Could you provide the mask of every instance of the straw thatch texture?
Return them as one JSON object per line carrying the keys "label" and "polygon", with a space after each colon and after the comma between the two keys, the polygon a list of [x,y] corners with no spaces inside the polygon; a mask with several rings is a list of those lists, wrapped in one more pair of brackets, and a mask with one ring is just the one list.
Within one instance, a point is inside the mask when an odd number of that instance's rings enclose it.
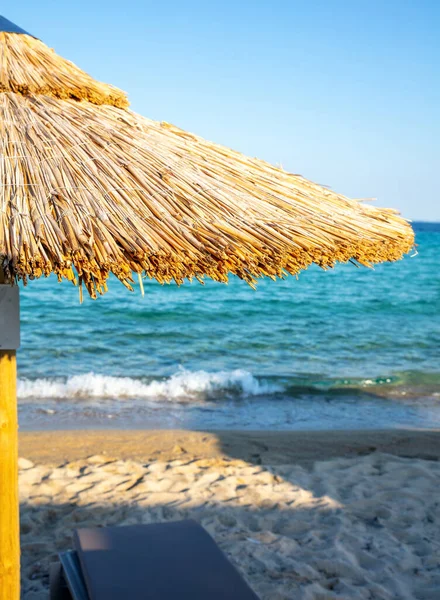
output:
{"label": "straw thatch texture", "polygon": [[0,260],[0,276],[12,279],[34,278],[53,273],[85,285],[92,296],[106,290],[106,280],[112,271],[129,288],[133,271],[167,282],[207,276],[224,282],[232,272],[253,285],[258,276],[282,277],[286,273],[295,274],[313,262],[325,268],[351,259],[365,265],[399,258],[413,246],[413,229],[391,209],[379,209],[351,200],[273,166],[209,142],[164,123],[156,123],[123,109],[128,105],[125,95],[115,88],[95,81],[73,64],[61,58],[40,41],[26,34],[0,32]]}
{"label": "straw thatch texture", "polygon": [[26,95],[34,95],[41,94],[62,99],[86,100],[97,105],[107,104],[123,108],[129,107],[128,100],[124,92],[110,85],[98,82],[71,62],[59,56],[42,42],[30,35],[0,31],[0,92],[6,92],[10,91]]}
{"label": "straw thatch texture", "polygon": [[260,275],[281,276],[286,272],[294,274],[313,263],[326,267],[352,259],[365,265],[399,258],[413,246],[412,228],[391,209],[378,209],[349,199],[263,162],[211,143],[164,123],[160,124],[115,107],[40,96],[30,97],[4,92],[0,97],[1,156],[0,179],[3,190],[0,207],[0,250],[6,270],[20,278],[36,277],[53,272],[73,280],[73,265],[92,296],[105,289],[105,281],[111,271],[128,285],[133,271],[142,272],[163,282],[206,275],[225,282],[230,271],[251,283]]}

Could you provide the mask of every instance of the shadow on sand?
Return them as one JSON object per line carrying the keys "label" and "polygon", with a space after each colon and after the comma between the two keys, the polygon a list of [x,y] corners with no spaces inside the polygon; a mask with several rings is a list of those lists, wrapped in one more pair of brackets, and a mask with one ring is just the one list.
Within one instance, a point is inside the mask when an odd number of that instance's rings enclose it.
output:
{"label": "shadow on sand", "polygon": [[[435,598],[430,592],[439,586],[440,555],[435,540],[440,510],[436,495],[440,481],[440,465],[435,454],[416,460],[376,452],[377,444],[370,446],[368,436],[351,447],[351,457],[313,464],[312,447],[307,453],[307,437],[285,438],[245,434],[192,432],[217,441],[217,455],[206,458],[195,458],[174,438],[174,455],[181,448],[180,456],[169,456],[115,460],[103,455],[66,461],[61,455],[57,467],[40,464],[21,471],[23,592],[25,600],[47,599],[48,569],[58,552],[72,547],[72,532],[75,528],[157,522],[193,518],[205,527],[263,600],[301,599],[306,600],[348,599]],[[396,434],[392,448],[399,444],[405,455],[404,436]],[[335,443],[328,445],[328,457],[337,456]],[[242,435],[250,436],[244,444]],[[327,455],[321,446],[321,457]],[[140,436],[147,432],[134,432]]]}

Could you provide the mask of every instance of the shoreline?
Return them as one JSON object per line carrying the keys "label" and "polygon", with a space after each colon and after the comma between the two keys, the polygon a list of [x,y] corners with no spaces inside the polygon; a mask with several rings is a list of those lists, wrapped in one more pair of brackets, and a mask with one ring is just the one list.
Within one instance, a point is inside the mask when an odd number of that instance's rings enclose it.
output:
{"label": "shoreline", "polygon": [[364,456],[378,452],[406,458],[417,458],[440,461],[440,430],[384,429],[369,430],[277,431],[240,431],[134,430],[83,430],[19,432],[19,455],[36,463],[55,464],[85,459],[96,454],[124,460],[147,461],[154,460],[167,461],[185,458],[237,459],[256,464],[297,464],[308,467],[317,461]]}

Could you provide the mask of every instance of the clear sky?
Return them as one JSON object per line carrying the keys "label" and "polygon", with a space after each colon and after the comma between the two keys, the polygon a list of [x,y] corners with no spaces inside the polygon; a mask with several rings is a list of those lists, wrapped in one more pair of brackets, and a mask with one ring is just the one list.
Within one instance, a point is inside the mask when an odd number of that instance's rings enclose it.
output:
{"label": "clear sky", "polygon": [[209,1],[89,0],[3,0],[1,13],[101,80],[117,85],[129,93],[133,109],[151,118],[168,121],[211,140],[264,159],[355,198],[377,198],[377,205],[398,207],[407,218],[440,221],[440,199],[438,183],[440,174],[440,2],[436,0],[306,0],[302,1],[214,0]]}

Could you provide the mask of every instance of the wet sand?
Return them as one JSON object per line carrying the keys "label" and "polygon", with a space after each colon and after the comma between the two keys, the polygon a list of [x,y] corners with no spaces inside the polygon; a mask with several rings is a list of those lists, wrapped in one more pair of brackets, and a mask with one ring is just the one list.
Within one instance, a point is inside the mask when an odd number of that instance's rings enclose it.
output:
{"label": "wet sand", "polygon": [[82,459],[95,454],[102,454],[123,459],[129,459],[142,461],[154,459],[171,460],[185,454],[195,457],[204,458],[232,457],[260,464],[288,464],[292,463],[310,466],[316,461],[340,457],[353,457],[365,455],[376,451],[403,457],[416,457],[430,459],[440,459],[440,430],[375,430],[353,431],[288,431],[250,432],[230,431],[200,432],[177,430],[155,430],[149,431],[111,430],[91,431],[76,431],[20,432],[20,454],[36,462],[53,463]]}

